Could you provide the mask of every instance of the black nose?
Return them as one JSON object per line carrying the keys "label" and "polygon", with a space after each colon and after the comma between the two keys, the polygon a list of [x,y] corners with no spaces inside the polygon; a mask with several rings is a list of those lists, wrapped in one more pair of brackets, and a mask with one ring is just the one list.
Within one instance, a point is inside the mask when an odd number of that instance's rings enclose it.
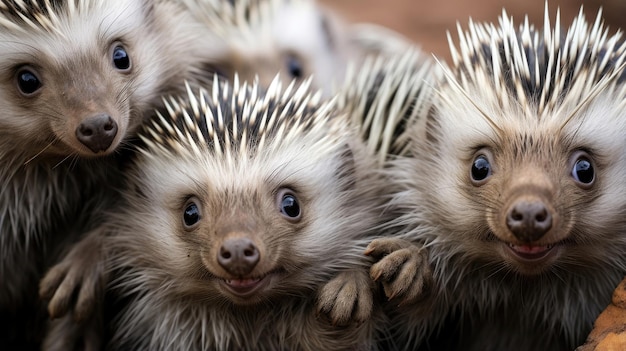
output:
{"label": "black nose", "polygon": [[96,153],[107,150],[112,143],[117,133],[118,127],[116,122],[107,114],[101,114],[85,119],[76,129],[75,133],[78,140],[92,151]]}
{"label": "black nose", "polygon": [[242,276],[251,272],[259,261],[260,255],[257,246],[249,238],[231,238],[226,240],[225,240],[220,249],[218,256],[218,262],[228,272],[236,276]]}
{"label": "black nose", "polygon": [[552,225],[552,215],[543,202],[539,200],[522,200],[513,204],[509,210],[506,218],[508,227],[513,234],[521,241],[530,242],[538,240],[549,231]]}

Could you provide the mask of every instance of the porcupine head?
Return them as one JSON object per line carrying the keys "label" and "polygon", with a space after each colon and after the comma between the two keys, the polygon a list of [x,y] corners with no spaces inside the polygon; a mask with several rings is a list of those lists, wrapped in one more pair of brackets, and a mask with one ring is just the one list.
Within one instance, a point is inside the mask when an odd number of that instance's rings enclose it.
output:
{"label": "porcupine head", "polygon": [[[111,153],[139,123],[142,112],[160,99],[162,86],[181,70],[171,62],[182,58],[191,35],[186,39],[181,34],[192,25],[173,25],[176,20],[185,23],[174,5],[138,0],[72,0],[50,1],[24,0],[13,1],[3,0],[0,4],[0,98],[3,110],[0,117],[1,142],[11,148],[36,152],[40,155],[74,155],[89,157]],[[179,66],[183,67],[190,62],[182,59]]]}
{"label": "porcupine head", "polygon": [[280,82],[274,80],[264,98],[257,84],[251,89],[215,85],[212,94],[189,92],[189,101],[170,99],[168,117],[156,119],[146,131],[144,155],[134,168],[131,181],[135,190],[126,196],[131,209],[129,223],[137,223],[132,232],[141,231],[146,235],[128,237],[135,245],[142,240],[148,240],[143,257],[161,270],[186,294],[199,294],[205,299],[223,301],[239,306],[252,306],[290,298],[305,299],[342,267],[358,264],[362,259],[359,237],[366,233],[373,216],[363,214],[374,210],[368,197],[373,188],[364,175],[365,157],[356,157],[365,151],[355,143],[341,116],[336,116],[331,104],[319,104],[319,96],[307,93],[308,82],[295,92],[281,94]]}
{"label": "porcupine head", "polygon": [[[206,20],[217,34],[218,32],[226,43],[223,55],[213,63],[213,69],[231,80],[235,73],[243,80],[252,81],[256,76],[266,88],[278,72],[285,85],[293,79],[303,82],[307,77],[312,76],[314,88],[323,90],[324,96],[330,96],[333,87],[342,82],[349,61],[357,57],[356,46],[350,43],[348,36],[348,25],[336,14],[314,1],[308,0],[250,0],[224,4],[219,11],[197,10],[206,14]],[[193,8],[204,5],[196,2],[189,6]]]}
{"label": "porcupine head", "polygon": [[[518,29],[504,12],[499,27],[470,23],[470,31],[464,32],[459,28],[459,51],[451,44],[454,68],[446,70],[446,78],[438,92],[438,101],[428,118],[418,147],[426,159],[417,175],[427,194],[424,209],[432,224],[440,228],[437,241],[449,249],[447,255],[486,266],[492,265],[505,274],[526,278],[550,275],[556,280],[564,273],[591,270],[624,270],[625,227],[626,192],[626,128],[624,74],[625,47],[618,35],[610,37],[602,26],[600,14],[593,25],[588,25],[581,13],[566,33],[561,33],[559,20],[551,29],[546,6],[545,31],[537,31],[526,22]],[[612,284],[608,279],[598,275],[598,284]]]}
{"label": "porcupine head", "polygon": [[[583,341],[598,314],[610,301],[611,293],[622,278],[626,267],[625,246],[626,208],[624,168],[626,164],[623,68],[625,48],[619,34],[612,37],[602,25],[600,14],[593,24],[587,24],[582,12],[565,31],[558,19],[551,28],[547,14],[543,30],[537,30],[526,21],[519,28],[504,12],[497,25],[470,23],[468,31],[459,30],[458,45],[451,44],[452,68],[444,66],[445,77],[435,90],[434,104],[415,139],[414,160],[405,164],[403,180],[408,186],[402,195],[409,205],[400,220],[417,224],[411,234],[428,248],[436,288],[435,299],[447,317],[460,311],[460,324],[471,336],[460,341],[473,343],[473,349],[499,349],[505,345],[516,345],[517,349],[534,349],[539,346],[554,349],[572,349]],[[408,331],[420,336],[422,328],[414,324]],[[439,318],[435,315],[430,320],[436,324]]]}

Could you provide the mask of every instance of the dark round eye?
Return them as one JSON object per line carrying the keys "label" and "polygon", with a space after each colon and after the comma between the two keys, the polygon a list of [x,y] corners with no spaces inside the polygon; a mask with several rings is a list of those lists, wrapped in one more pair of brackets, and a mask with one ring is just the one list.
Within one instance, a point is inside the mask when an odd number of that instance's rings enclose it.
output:
{"label": "dark round eye", "polygon": [[42,84],[40,80],[34,71],[29,68],[23,68],[18,71],[16,78],[18,88],[21,93],[26,96],[30,96],[37,92],[42,86]]}
{"label": "dark round eye", "polygon": [[199,205],[192,199],[187,202],[184,209],[183,218],[183,222],[187,230],[188,229],[193,229],[198,222],[201,218]]}
{"label": "dark round eye", "polygon": [[287,66],[287,70],[291,77],[297,79],[302,78],[303,74],[304,74],[302,65],[301,60],[297,57],[293,55],[289,55],[287,58],[286,64]]}
{"label": "dark round eye", "polygon": [[123,71],[130,70],[131,64],[130,57],[122,45],[118,45],[113,48],[112,57],[113,63],[116,68]]}
{"label": "dark round eye", "polygon": [[587,154],[582,152],[577,154],[575,158],[574,164],[572,168],[572,176],[580,185],[587,186],[591,185],[595,179],[595,173],[594,169],[593,164]]}
{"label": "dark round eye", "polygon": [[278,195],[279,207],[281,213],[286,217],[291,220],[296,220],[300,219],[301,213],[301,209],[297,199],[295,195],[291,191],[285,190],[281,190]]}
{"label": "dark round eye", "polygon": [[491,165],[488,159],[484,154],[479,154],[481,155],[476,156],[473,162],[471,169],[471,178],[473,182],[477,185],[481,185],[492,173]]}

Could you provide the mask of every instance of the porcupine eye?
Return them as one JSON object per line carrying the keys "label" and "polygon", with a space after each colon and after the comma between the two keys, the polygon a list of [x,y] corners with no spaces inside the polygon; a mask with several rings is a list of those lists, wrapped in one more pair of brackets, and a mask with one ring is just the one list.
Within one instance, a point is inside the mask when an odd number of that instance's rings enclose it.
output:
{"label": "porcupine eye", "polygon": [[292,78],[298,79],[302,78],[303,74],[303,69],[301,61],[297,56],[293,55],[288,55],[286,61],[287,68],[288,72]]}
{"label": "porcupine eye", "polygon": [[301,215],[301,211],[300,206],[296,197],[289,189],[284,189],[279,192],[277,197],[279,209],[282,215],[288,219],[292,221],[296,221],[300,219]]}
{"label": "porcupine eye", "polygon": [[482,185],[488,178],[492,173],[491,165],[486,155],[482,154],[476,156],[472,164],[471,171],[471,179],[475,185]]}
{"label": "porcupine eye", "polygon": [[572,169],[572,176],[577,182],[580,186],[584,187],[588,187],[592,185],[595,179],[595,173],[593,165],[588,155],[584,152],[578,152],[573,156],[574,162]]}
{"label": "porcupine eye", "polygon": [[112,58],[114,66],[119,70],[126,71],[130,69],[131,65],[130,57],[124,47],[120,45],[116,45],[113,49],[112,54]]}
{"label": "porcupine eye", "polygon": [[187,230],[194,229],[201,218],[199,204],[198,206],[197,201],[195,198],[191,198],[186,204],[184,208],[183,217],[183,221],[184,225]]}
{"label": "porcupine eye", "polygon": [[41,88],[42,84],[37,76],[31,69],[27,68],[23,68],[18,71],[16,78],[18,88],[21,93],[26,96],[30,96],[37,92]]}

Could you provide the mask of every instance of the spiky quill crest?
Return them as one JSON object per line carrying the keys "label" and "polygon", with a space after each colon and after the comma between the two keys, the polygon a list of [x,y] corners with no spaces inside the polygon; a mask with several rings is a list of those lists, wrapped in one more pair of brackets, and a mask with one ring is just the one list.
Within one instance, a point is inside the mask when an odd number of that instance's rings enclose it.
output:
{"label": "spiky quill crest", "polygon": [[[490,88],[475,92],[485,99],[483,103],[488,108],[472,103],[496,129],[498,124],[497,117],[491,117],[489,108],[498,110],[520,106],[526,115],[535,115],[542,120],[557,115],[565,125],[571,118],[563,118],[561,113],[567,113],[571,116],[582,109],[599,94],[623,95],[624,67],[626,47],[620,31],[611,36],[603,24],[601,10],[597,15],[595,22],[590,26],[586,20],[582,8],[565,35],[561,33],[560,15],[558,10],[554,27],[550,25],[548,8],[546,4],[543,33],[535,29],[526,18],[520,28],[516,29],[512,18],[503,10],[498,27],[491,23],[475,23],[471,21],[466,32],[458,24],[459,51],[448,33],[455,74],[447,70],[448,84],[455,87],[469,102],[473,100],[468,91],[483,83]],[[621,98],[617,103],[624,104]]]}
{"label": "spiky quill crest", "polygon": [[56,32],[61,35],[66,35],[58,28],[63,22],[59,17],[68,16],[75,17],[93,10],[104,3],[98,0],[24,0],[3,0],[0,4],[0,25],[8,30],[26,33],[35,30],[39,30],[49,32]]}
{"label": "spiky quill crest", "polygon": [[140,137],[151,151],[142,150],[149,158],[156,151],[181,155],[191,153],[197,156],[207,151],[223,157],[235,154],[245,158],[247,153],[256,153],[271,152],[272,148],[279,148],[281,143],[288,143],[306,132],[315,133],[315,129],[325,128],[325,122],[333,112],[333,103],[320,104],[320,95],[309,91],[310,80],[296,89],[293,83],[283,91],[277,77],[265,92],[257,83],[250,85],[246,82],[240,85],[236,76],[232,89],[229,83],[216,78],[210,91],[200,88],[197,95],[191,86],[187,85],[187,97],[178,100],[173,97],[164,100],[168,116],[164,117],[161,113],[148,125]]}
{"label": "spiky quill crest", "polygon": [[[444,77],[439,83],[425,124],[411,130],[413,158],[400,159],[390,171],[399,188],[393,202],[400,215],[390,226],[402,228],[400,236],[426,245],[438,287],[429,306],[398,312],[398,339],[418,342],[443,325],[446,317],[452,321],[447,327],[459,327],[474,344],[465,347],[487,350],[516,345],[520,349],[571,349],[583,342],[597,315],[609,302],[613,290],[626,270],[626,241],[624,237],[626,202],[618,194],[625,193],[624,172],[626,165],[624,134],[626,123],[624,116],[626,89],[623,83],[626,48],[620,32],[610,35],[599,14],[593,24],[588,24],[582,10],[566,32],[562,32],[558,13],[555,26],[550,26],[547,4],[543,30],[537,30],[526,20],[518,28],[504,10],[498,24],[471,22],[465,31],[459,26],[459,49],[449,35],[453,66],[441,65]],[[492,231],[499,209],[505,207],[505,192],[515,190],[518,179],[532,179],[532,167],[542,170],[541,177],[553,178],[552,199],[558,205],[559,220],[570,223],[568,238],[553,246],[563,245],[561,256],[534,276],[524,276],[499,253],[499,243]],[[594,163],[597,178],[592,188],[578,187],[572,175],[573,157],[587,151]],[[472,161],[484,148],[491,154],[493,175],[488,186],[472,184],[469,179]],[[428,342],[443,342],[450,334],[445,336]]]}
{"label": "spiky quill crest", "polygon": [[422,123],[431,105],[431,97],[434,92],[434,84],[440,71],[433,69],[433,61],[416,48],[408,48],[385,56],[381,55],[368,57],[361,65],[350,63],[345,81],[336,94],[338,107],[348,115],[351,123],[357,127],[370,153],[377,157],[379,165],[383,166],[385,161],[399,155],[407,155],[410,151],[407,144],[410,136],[405,127],[417,123]]}

